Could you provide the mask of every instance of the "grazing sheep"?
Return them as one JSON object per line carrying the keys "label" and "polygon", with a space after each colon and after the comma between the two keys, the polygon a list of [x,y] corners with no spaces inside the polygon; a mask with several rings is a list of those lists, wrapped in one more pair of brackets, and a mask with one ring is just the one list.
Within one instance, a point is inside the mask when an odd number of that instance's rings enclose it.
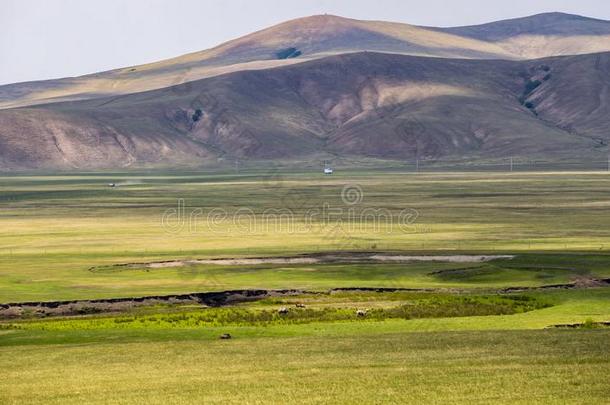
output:
{"label": "grazing sheep", "polygon": [[223,334],[219,337],[221,340],[225,340],[230,339],[233,337],[230,334],[226,333],[224,334]]}
{"label": "grazing sheep", "polygon": [[305,305],[300,303],[296,303],[298,304],[294,305],[298,308],[305,308]]}
{"label": "grazing sheep", "polygon": [[285,307],[281,307],[278,311],[279,314],[287,314],[289,312],[287,308]]}
{"label": "grazing sheep", "polygon": [[356,315],[359,317],[365,317],[367,315],[367,311],[365,310],[359,309],[356,311]]}

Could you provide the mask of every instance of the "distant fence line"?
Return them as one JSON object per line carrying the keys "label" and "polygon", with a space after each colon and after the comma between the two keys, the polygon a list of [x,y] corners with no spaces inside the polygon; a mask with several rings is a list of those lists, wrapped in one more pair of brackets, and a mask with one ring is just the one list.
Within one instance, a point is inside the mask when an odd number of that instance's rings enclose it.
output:
{"label": "distant fence line", "polygon": [[610,172],[610,162],[598,160],[545,161],[531,160],[522,160],[514,158],[512,162],[508,159],[500,161],[486,162],[472,162],[435,160],[429,159],[397,161],[376,161],[372,163],[365,163],[357,161],[341,160],[335,164],[329,160],[317,162],[271,162],[242,160],[238,161],[228,161],[222,166],[226,169],[234,168],[236,172],[241,174],[256,173],[260,174],[274,170],[280,176],[283,171],[318,171],[322,172],[322,168],[328,165],[340,173],[342,169],[350,170],[392,171],[409,172],[445,172],[459,171],[470,172],[484,171],[503,172],[536,171],[606,171]]}

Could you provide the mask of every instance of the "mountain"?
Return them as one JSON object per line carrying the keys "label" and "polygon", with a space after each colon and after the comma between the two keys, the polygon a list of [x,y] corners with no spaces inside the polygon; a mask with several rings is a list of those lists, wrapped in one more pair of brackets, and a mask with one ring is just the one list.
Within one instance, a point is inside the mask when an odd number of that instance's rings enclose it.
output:
{"label": "mountain", "polygon": [[511,19],[479,25],[439,29],[443,32],[484,41],[499,41],[521,36],[530,36],[534,35],[562,37],[585,36],[599,36],[610,35],[610,22],[603,20],[569,14],[555,12],[553,13],[544,13],[522,18]]}
{"label": "mountain", "polygon": [[610,22],[563,14],[553,13],[471,27],[441,28],[422,27],[399,23],[376,21],[363,21],[328,15],[313,16],[289,21],[206,50],[155,63],[130,67],[73,78],[22,83],[0,86],[0,109],[54,102],[100,98],[164,88],[193,81],[237,71],[261,69],[297,64],[335,55],[366,51],[446,58],[475,59],[504,59],[515,60],[610,51]]}
{"label": "mountain", "polygon": [[327,57],[275,68],[233,72],[162,89],[119,96],[0,110],[0,169],[155,167],[197,166],[224,158],[257,159],[310,159],[315,156],[370,157],[386,159],[438,158],[482,159],[515,156],[555,159],[569,157],[591,158],[602,154],[610,137],[606,130],[610,122],[610,53],[548,58],[528,61],[436,58],[369,52],[359,52]]}
{"label": "mountain", "polygon": [[441,32],[496,44],[506,52],[517,58],[527,59],[538,58],[545,56],[583,54],[609,51],[610,42],[610,22],[602,20],[562,13],[545,13],[527,17],[500,21],[481,25],[440,29]]}

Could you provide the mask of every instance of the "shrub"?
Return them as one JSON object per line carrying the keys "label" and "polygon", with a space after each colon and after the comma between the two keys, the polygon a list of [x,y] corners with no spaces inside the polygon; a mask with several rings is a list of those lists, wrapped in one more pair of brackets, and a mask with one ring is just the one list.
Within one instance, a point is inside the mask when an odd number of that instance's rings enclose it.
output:
{"label": "shrub", "polygon": [[299,56],[303,53],[302,52],[296,48],[292,47],[284,49],[283,49],[276,52],[276,57],[279,59],[285,59],[294,58]]}
{"label": "shrub", "polygon": [[201,109],[197,109],[193,115],[192,114],[192,118],[193,122],[196,122],[200,120],[203,114],[202,110]]}
{"label": "shrub", "polygon": [[594,329],[598,327],[597,323],[592,319],[591,318],[587,318],[584,322],[581,327],[584,329]]}
{"label": "shrub", "polygon": [[524,94],[529,94],[532,92],[542,84],[542,82],[538,80],[529,80],[526,84]]}

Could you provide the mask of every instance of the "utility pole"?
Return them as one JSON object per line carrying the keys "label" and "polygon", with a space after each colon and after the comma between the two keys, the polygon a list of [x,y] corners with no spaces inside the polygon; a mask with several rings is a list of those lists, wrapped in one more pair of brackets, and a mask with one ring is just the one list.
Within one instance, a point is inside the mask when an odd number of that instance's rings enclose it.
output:
{"label": "utility pole", "polygon": [[239,174],[239,160],[237,160],[236,159],[235,164],[236,173]]}
{"label": "utility pole", "polygon": [[419,172],[419,143],[417,138],[415,141],[415,147],[416,169],[416,173]]}
{"label": "utility pole", "polygon": [[510,172],[514,171],[513,170],[514,165],[513,162],[513,157],[511,157],[510,160]]}

